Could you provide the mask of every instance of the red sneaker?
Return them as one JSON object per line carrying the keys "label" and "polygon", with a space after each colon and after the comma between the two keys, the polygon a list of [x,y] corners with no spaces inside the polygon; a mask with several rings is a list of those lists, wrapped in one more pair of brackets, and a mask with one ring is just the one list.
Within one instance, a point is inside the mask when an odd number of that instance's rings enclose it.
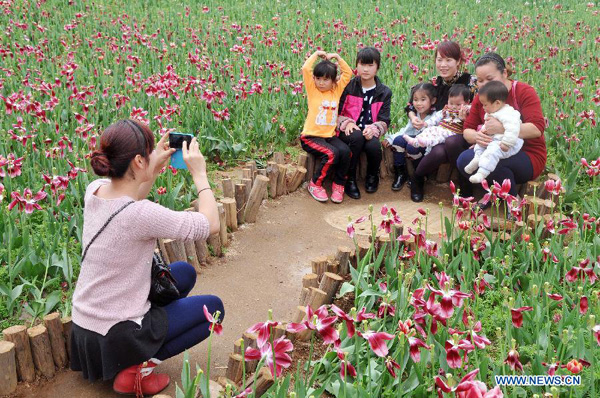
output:
{"label": "red sneaker", "polygon": [[340,203],[343,201],[344,193],[344,187],[345,186],[334,183],[332,185],[332,190],[331,201],[335,203]]}
{"label": "red sneaker", "polygon": [[327,194],[325,190],[322,186],[317,185],[311,180],[308,186],[308,190],[314,199],[321,202],[325,202],[329,199]]}
{"label": "red sneaker", "polygon": [[113,390],[119,394],[134,395],[138,398],[148,395],[152,396],[165,389],[170,384],[170,376],[163,374],[153,373],[154,369],[160,361],[152,359],[141,364],[132,366],[118,373],[113,384]]}

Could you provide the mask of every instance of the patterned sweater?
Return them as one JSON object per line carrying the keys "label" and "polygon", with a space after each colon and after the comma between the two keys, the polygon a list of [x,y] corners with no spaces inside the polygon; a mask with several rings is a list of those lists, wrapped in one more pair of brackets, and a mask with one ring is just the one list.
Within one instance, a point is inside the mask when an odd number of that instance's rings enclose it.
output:
{"label": "patterned sweater", "polygon": [[[82,328],[104,335],[117,323],[128,320],[134,321],[141,325],[141,320],[151,307],[148,298],[150,288],[152,255],[158,238],[167,238],[187,240],[198,240],[207,239],[209,234],[209,223],[206,217],[198,212],[173,211],[148,200],[140,200],[128,206],[111,221],[90,247],[82,265],[73,298],[72,321]],[[110,183],[110,179],[98,179],[89,184],[84,197],[84,219],[82,241],[82,250],[111,215],[126,203],[133,199],[127,196],[109,200],[98,197],[95,193],[101,185]]]}

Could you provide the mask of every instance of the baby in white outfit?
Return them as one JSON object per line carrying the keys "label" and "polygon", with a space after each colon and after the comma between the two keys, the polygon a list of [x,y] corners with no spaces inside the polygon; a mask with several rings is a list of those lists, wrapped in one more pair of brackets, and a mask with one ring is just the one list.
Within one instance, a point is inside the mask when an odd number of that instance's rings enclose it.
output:
{"label": "baby in white outfit", "polygon": [[474,146],[475,155],[473,159],[465,168],[465,172],[469,174],[475,173],[468,180],[473,183],[480,183],[494,171],[499,161],[513,156],[519,152],[523,144],[523,140],[519,137],[521,122],[520,113],[511,106],[505,103],[509,93],[507,88],[502,82],[496,81],[491,81],[484,85],[479,91],[479,99],[486,113],[485,118],[486,120],[492,117],[496,118],[503,126],[505,130],[504,133],[494,135],[493,140],[487,147],[483,147],[478,144]]}

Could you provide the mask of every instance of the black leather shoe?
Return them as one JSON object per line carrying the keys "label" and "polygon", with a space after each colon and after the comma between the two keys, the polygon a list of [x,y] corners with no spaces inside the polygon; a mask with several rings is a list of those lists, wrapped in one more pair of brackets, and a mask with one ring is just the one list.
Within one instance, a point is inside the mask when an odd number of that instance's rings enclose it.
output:
{"label": "black leather shoe", "polygon": [[419,202],[423,201],[424,195],[424,177],[420,177],[416,175],[414,175],[411,181],[411,200],[414,202]]}
{"label": "black leather shoe", "polygon": [[366,178],[365,185],[365,189],[367,193],[374,193],[377,191],[379,182],[379,176],[377,175],[367,175]]}
{"label": "black leather shoe", "polygon": [[406,167],[405,165],[403,166],[394,166],[395,173],[393,182],[391,188],[394,191],[400,191],[405,183],[406,183],[408,179],[408,175],[406,171]]}
{"label": "black leather shoe", "polygon": [[360,199],[361,195],[357,184],[356,183],[355,179],[348,179],[346,182],[345,187],[345,191],[346,195],[353,199]]}

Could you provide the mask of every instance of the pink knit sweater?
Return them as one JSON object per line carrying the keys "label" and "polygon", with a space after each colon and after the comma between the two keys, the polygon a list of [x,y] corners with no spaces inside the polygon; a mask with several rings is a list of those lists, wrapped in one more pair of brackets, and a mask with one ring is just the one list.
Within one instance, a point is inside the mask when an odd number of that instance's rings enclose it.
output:
{"label": "pink knit sweater", "polygon": [[[148,200],[140,200],[130,205],[115,217],[90,247],[81,268],[73,298],[72,320],[77,325],[105,336],[112,326],[122,321],[131,320],[141,325],[141,320],[151,307],[148,298],[151,276],[151,261],[157,238],[166,238],[188,240],[205,240],[209,234],[209,222],[203,214],[196,212],[173,211]],[[82,251],[111,215],[132,198],[127,196],[108,200],[94,195],[99,187],[111,181],[107,179],[99,179],[89,183],[85,196],[84,220],[82,242]]]}

